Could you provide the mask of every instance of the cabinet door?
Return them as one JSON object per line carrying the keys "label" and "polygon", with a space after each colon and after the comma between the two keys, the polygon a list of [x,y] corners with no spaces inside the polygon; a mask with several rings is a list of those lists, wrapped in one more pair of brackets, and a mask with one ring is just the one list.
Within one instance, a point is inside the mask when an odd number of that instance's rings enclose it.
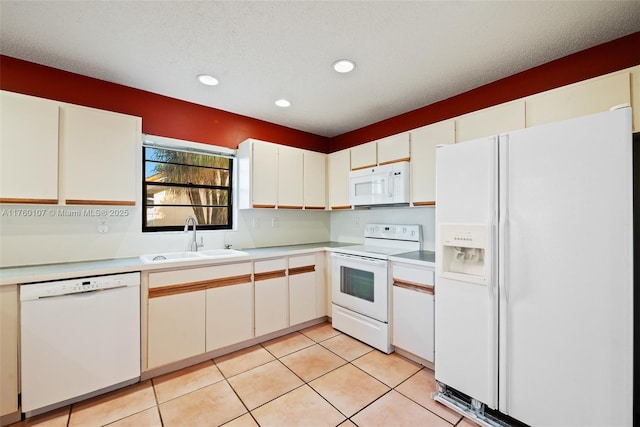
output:
{"label": "cabinet door", "polygon": [[303,150],[286,146],[278,146],[278,207],[288,209],[302,209],[303,205]]}
{"label": "cabinet door", "polygon": [[309,151],[304,151],[304,203],[305,209],[325,209],[326,205],[326,171],[327,167],[326,154]]}
{"label": "cabinet door", "polygon": [[629,70],[631,73],[631,102],[633,117],[633,133],[640,132],[640,65],[630,68]]}
{"label": "cabinet door", "polygon": [[351,151],[347,149],[328,154],[328,163],[329,205],[331,209],[350,209],[349,194],[349,182],[350,160]]}
{"label": "cabinet door", "polygon": [[137,153],[141,138],[141,118],[83,107],[64,105],[61,109],[61,146],[62,160],[61,167],[63,172],[61,178],[62,190],[66,204],[129,205],[135,205],[136,193],[141,184],[136,177]]}
{"label": "cabinet door", "polygon": [[430,362],[434,362],[434,296],[430,294],[393,285],[393,296],[392,344]]}
{"label": "cabinet door", "polygon": [[253,285],[251,278],[251,263],[243,263],[241,264],[221,265],[216,267],[216,276],[207,283],[206,300],[206,352],[254,338]]}
{"label": "cabinet door", "polygon": [[434,270],[393,263],[392,268],[393,285],[392,298],[392,344],[428,361],[433,362],[435,353],[434,340]]}
{"label": "cabinet door", "polygon": [[251,164],[252,169],[251,174],[251,191],[252,207],[257,208],[263,207],[270,208],[276,208],[278,193],[278,149],[277,145],[260,141],[252,141],[252,147]]}
{"label": "cabinet door", "polygon": [[525,104],[524,100],[517,100],[481,110],[462,116],[456,120],[457,130],[457,142],[461,142],[489,136],[525,128]]}
{"label": "cabinet door", "polygon": [[377,165],[377,143],[374,141],[356,146],[350,149],[351,153],[351,170],[355,170],[375,166]]}
{"label": "cabinet door", "polygon": [[455,142],[455,123],[452,119],[416,129],[411,131],[411,152],[412,156],[411,165],[411,177],[412,201],[415,206],[426,206],[435,205],[435,184],[436,172],[435,168],[436,150],[437,146],[443,144],[451,144]]}
{"label": "cabinet door", "polygon": [[148,274],[148,320],[147,324],[148,332],[148,365],[149,369],[197,355],[205,352],[206,284],[210,277],[215,277],[217,267],[205,267],[185,270],[175,270]]}
{"label": "cabinet door", "polygon": [[10,92],[0,91],[0,203],[39,203],[58,204],[58,132],[59,108],[56,102]]}
{"label": "cabinet door", "polygon": [[288,298],[288,291],[286,271],[286,258],[272,260],[256,261],[254,265],[255,299],[255,336],[263,335],[289,327]]}
{"label": "cabinet door", "polygon": [[1,342],[0,349],[0,416],[18,412],[18,306],[19,302],[18,297],[18,289],[17,285],[10,285],[6,286],[0,286],[0,338]]}
{"label": "cabinet door", "polygon": [[201,354],[205,352],[205,290],[189,292],[154,298],[150,298],[148,304],[148,367],[153,368]]}
{"label": "cabinet door", "polygon": [[297,324],[320,317],[317,313],[317,301],[318,297],[316,268],[314,255],[307,255],[296,257],[290,257],[288,270],[289,282],[289,302],[290,322],[291,326]]}
{"label": "cabinet door", "polygon": [[206,351],[214,350],[253,338],[254,329],[253,310],[253,283],[245,283],[215,288],[207,290],[206,299],[207,310],[206,319]]}
{"label": "cabinet door", "polygon": [[377,141],[377,160],[379,165],[383,165],[400,161],[411,161],[410,140],[410,133],[403,133],[401,134],[395,135],[381,139]]}
{"label": "cabinet door", "polygon": [[630,80],[630,72],[605,76],[573,84],[532,96],[526,99],[526,121],[527,127],[553,122],[606,111],[615,106],[623,104],[631,105]]}

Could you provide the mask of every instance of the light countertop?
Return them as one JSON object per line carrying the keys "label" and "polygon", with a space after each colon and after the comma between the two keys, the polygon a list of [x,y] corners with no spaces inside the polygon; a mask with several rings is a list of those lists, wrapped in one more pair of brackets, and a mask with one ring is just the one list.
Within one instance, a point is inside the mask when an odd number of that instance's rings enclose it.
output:
{"label": "light countertop", "polygon": [[411,252],[390,256],[390,261],[403,262],[407,263],[435,268],[435,252],[431,251],[415,251]]}

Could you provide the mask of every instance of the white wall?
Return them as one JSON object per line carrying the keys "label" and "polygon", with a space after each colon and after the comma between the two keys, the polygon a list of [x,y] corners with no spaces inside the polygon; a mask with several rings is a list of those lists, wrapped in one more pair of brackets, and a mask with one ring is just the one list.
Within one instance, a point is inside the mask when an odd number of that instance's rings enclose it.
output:
{"label": "white wall", "polygon": [[332,241],[350,242],[359,243],[363,243],[364,226],[368,223],[411,224],[419,224],[422,226],[423,242],[422,250],[435,250],[435,207],[416,207],[408,208],[404,208],[382,208],[334,211],[331,214],[330,235]]}

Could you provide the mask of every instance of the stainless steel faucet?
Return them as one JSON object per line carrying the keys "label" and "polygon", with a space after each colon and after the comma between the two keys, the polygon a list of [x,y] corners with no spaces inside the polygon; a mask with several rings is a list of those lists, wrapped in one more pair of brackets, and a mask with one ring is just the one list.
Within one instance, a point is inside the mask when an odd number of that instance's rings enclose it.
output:
{"label": "stainless steel faucet", "polygon": [[195,252],[199,249],[198,248],[203,246],[204,244],[203,243],[199,244],[198,245],[196,233],[197,231],[197,219],[193,216],[188,216],[185,221],[185,223],[184,232],[188,232],[189,223],[191,222],[193,230],[192,240],[191,245],[191,251]]}

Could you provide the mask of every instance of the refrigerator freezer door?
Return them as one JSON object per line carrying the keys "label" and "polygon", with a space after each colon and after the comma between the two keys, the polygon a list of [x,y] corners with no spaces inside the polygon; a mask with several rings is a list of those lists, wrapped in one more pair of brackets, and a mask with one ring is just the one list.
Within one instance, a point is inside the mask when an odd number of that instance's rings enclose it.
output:
{"label": "refrigerator freezer door", "polygon": [[497,306],[497,285],[494,272],[496,258],[493,254],[495,249],[497,212],[497,138],[490,138],[439,147],[436,154],[437,168],[436,196],[437,200],[436,220],[438,227],[458,224],[484,226],[486,231],[486,249],[484,255],[484,262],[486,266],[486,279],[483,284],[443,277],[446,267],[442,264],[447,257],[443,255],[443,233],[438,229],[436,250],[437,270],[437,286],[435,304],[435,376],[437,380],[477,399],[493,408],[497,408],[497,357],[498,353]]}
{"label": "refrigerator freezer door", "polygon": [[500,295],[500,411],[530,425],[631,426],[632,422],[633,333],[632,184],[631,120],[629,108],[513,132],[500,142],[500,190],[502,234],[500,244],[505,256],[500,261],[503,279]]}

